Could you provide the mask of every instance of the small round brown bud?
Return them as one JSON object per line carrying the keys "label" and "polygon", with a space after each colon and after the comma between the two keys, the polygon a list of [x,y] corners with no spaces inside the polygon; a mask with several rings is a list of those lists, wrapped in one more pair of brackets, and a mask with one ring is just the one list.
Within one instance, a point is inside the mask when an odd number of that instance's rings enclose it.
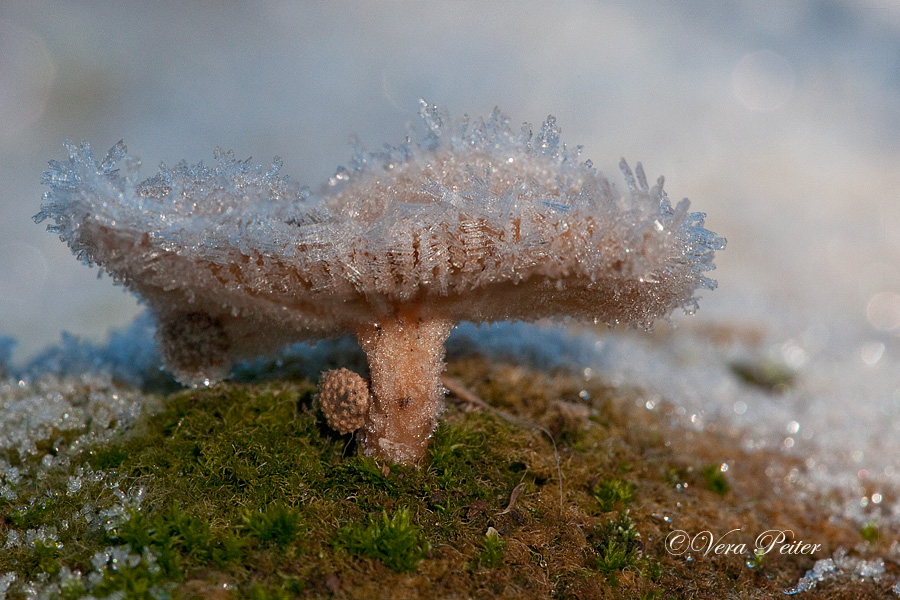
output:
{"label": "small round brown bud", "polygon": [[322,411],[330,427],[342,434],[350,433],[362,427],[365,423],[369,408],[369,387],[368,382],[356,373],[345,368],[324,372],[320,380],[319,391],[319,400]]}

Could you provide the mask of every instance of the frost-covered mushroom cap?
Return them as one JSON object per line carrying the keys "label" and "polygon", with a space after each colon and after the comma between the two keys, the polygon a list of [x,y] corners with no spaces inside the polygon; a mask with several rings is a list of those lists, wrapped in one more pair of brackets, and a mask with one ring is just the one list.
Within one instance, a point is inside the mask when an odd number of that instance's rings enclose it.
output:
{"label": "frost-covered mushroom cap", "polygon": [[[168,334],[228,345],[221,369],[231,359],[275,349],[285,342],[351,331],[410,306],[451,321],[478,321],[570,316],[604,322],[646,325],[678,307],[693,311],[695,289],[716,285],[703,274],[713,268],[713,253],[725,242],[704,228],[702,213],[689,213],[686,198],[673,207],[662,188],[662,178],[651,188],[639,163],[634,174],[621,162],[629,191],[623,195],[590,165],[559,142],[559,130],[551,116],[534,136],[528,124],[516,132],[497,110],[486,120],[451,121],[440,109],[421,103],[422,130],[398,146],[386,146],[382,152],[360,152],[315,193],[278,174],[280,160],[267,170],[217,151],[215,165],[161,165],[157,175],[139,182],[138,164],[119,143],[98,163],[87,146],[70,146],[68,162],[53,162],[43,181],[51,187],[36,220],[55,219],[50,227],[85,261],[100,265],[153,306]],[[203,361],[188,348],[172,361]],[[172,311],[192,314],[186,319],[165,319]],[[224,332],[222,339],[204,334],[205,328]]]}
{"label": "frost-covered mushroom cap", "polygon": [[304,238],[311,247],[317,245],[316,286],[337,292],[343,297],[389,308],[399,302],[423,301],[454,320],[532,319],[568,315],[614,323],[622,321],[645,325],[676,307],[695,308],[694,289],[716,285],[702,274],[712,268],[713,250],[724,247],[724,241],[703,228],[703,214],[689,212],[686,198],[673,208],[664,191],[662,177],[651,189],[639,163],[635,177],[623,160],[620,164],[630,191],[625,198],[590,165],[561,145],[554,117],[549,117],[535,137],[527,124],[520,133],[513,132],[506,117],[495,111],[486,122],[467,120],[452,124],[437,108],[423,104],[421,113],[428,130],[420,142],[372,154],[358,153],[350,170],[339,170],[323,194],[324,207],[305,227]]}

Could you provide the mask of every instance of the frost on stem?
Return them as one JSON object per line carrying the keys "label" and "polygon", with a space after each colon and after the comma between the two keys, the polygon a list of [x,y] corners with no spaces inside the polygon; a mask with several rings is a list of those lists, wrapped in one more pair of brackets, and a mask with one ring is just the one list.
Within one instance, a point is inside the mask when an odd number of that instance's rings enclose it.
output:
{"label": "frost on stem", "polygon": [[421,461],[442,405],[443,343],[454,323],[565,317],[648,327],[675,308],[696,309],[695,290],[716,286],[704,273],[714,268],[713,251],[724,248],[724,240],[703,227],[703,213],[689,213],[686,199],[672,206],[660,179],[651,187],[639,163],[634,171],[620,162],[628,190],[624,196],[586,160],[560,143],[560,129],[550,116],[535,136],[528,124],[517,132],[497,109],[486,119],[451,120],[440,108],[422,102],[420,133],[412,132],[404,143],[375,152],[360,151],[315,193],[279,174],[280,160],[266,169],[217,150],[214,165],[180,163],[142,181],[137,176],[139,165],[120,142],[99,162],[86,144],[68,145],[68,161],[52,161],[43,181],[49,188],[36,221],[53,220],[49,227],[87,264],[97,264],[151,305],[160,323],[156,334],[168,367],[186,385],[207,385],[223,378],[235,360],[273,352],[293,341],[354,333],[369,358],[373,399],[359,438],[366,453],[405,463]]}
{"label": "frost on stem", "polygon": [[357,338],[367,357],[371,373],[374,402],[370,408],[368,420],[360,435],[360,442],[365,454],[389,457],[395,462],[416,463],[424,456],[443,404],[444,391],[439,379],[444,369],[444,345],[453,324],[445,318],[405,310],[376,323],[363,325],[357,332]]}

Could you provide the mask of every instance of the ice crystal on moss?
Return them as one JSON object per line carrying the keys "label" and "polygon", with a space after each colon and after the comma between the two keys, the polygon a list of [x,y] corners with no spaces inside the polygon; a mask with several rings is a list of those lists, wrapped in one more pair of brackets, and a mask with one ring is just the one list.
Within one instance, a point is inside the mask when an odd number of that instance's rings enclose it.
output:
{"label": "ice crystal on moss", "polygon": [[7,572],[0,576],[0,600],[5,600],[10,585],[14,582],[16,578],[16,574],[11,572]]}
{"label": "ice crystal on moss", "polygon": [[883,559],[866,560],[849,556],[846,549],[841,547],[836,550],[832,558],[817,560],[811,569],[793,586],[783,592],[787,595],[792,595],[814,589],[819,583],[835,580],[863,581],[868,580],[878,581],[885,573],[885,564]]}
{"label": "ice crystal on moss", "polygon": [[[314,194],[279,173],[281,161],[264,168],[217,150],[214,165],[180,163],[140,182],[137,162],[120,142],[99,162],[88,147],[68,145],[68,161],[52,163],[43,180],[50,187],[36,221],[52,219],[51,227],[85,263],[98,264],[149,303],[158,319],[157,337],[164,360],[181,382],[202,386],[223,378],[235,360],[275,351],[292,341],[354,333],[369,357],[375,405],[362,436],[364,447],[396,447],[394,436],[428,439],[442,398],[438,377],[443,365],[443,344],[453,323],[533,319],[568,316],[613,324],[624,322],[646,327],[678,306],[693,312],[697,288],[713,288],[715,283],[704,275],[724,241],[703,227],[703,213],[689,213],[686,199],[672,206],[660,179],[651,187],[639,163],[634,171],[621,161],[629,193],[621,196],[607,179],[562,143],[555,119],[549,116],[535,137],[529,125],[516,132],[498,109],[487,119],[452,120],[443,109],[421,102],[422,131],[398,145],[374,153],[361,150]],[[387,432],[398,419],[386,405],[409,405],[412,399],[428,416],[416,425],[404,417],[403,432]],[[402,451],[389,451],[395,459],[409,460]]]}
{"label": "ice crystal on moss", "polygon": [[48,376],[32,383],[24,381],[0,381],[0,393],[4,401],[0,404],[0,482],[16,487],[20,476],[20,469],[7,465],[3,457],[13,451],[18,458],[30,464],[39,460],[43,468],[52,467],[54,462],[64,461],[87,445],[107,439],[132,423],[141,415],[153,410],[157,402],[130,389],[118,387],[102,377],[58,378]]}

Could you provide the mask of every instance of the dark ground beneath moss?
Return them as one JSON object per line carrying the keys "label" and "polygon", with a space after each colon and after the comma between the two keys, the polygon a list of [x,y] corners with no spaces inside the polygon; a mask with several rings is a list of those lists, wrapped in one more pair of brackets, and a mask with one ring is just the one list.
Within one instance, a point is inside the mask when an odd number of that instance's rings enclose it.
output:
{"label": "dark ground beneath moss", "polygon": [[[427,464],[420,469],[387,465],[359,456],[352,438],[328,431],[315,407],[314,388],[310,382],[277,380],[254,384],[224,384],[208,390],[177,392],[168,397],[161,412],[146,418],[112,444],[89,448],[73,463],[102,474],[74,493],[61,493],[74,466],[23,487],[19,495],[43,498],[24,511],[5,504],[0,535],[66,523],[56,543],[0,549],[0,573],[15,572],[19,581],[55,581],[63,568],[87,573],[97,552],[112,545],[147,550],[130,565],[106,563],[102,583],[72,579],[55,597],[105,596],[120,590],[129,598],[155,598],[161,589],[179,598],[778,598],[820,559],[829,557],[839,546],[885,557],[889,537],[830,520],[816,502],[799,500],[787,474],[804,465],[777,453],[743,451],[737,434],[712,425],[700,432],[674,427],[664,405],[648,411],[639,392],[618,390],[564,373],[547,374],[516,366],[491,364],[476,357],[450,363],[448,374],[514,420],[462,403],[451,403],[436,434]],[[675,529],[694,535],[704,531],[751,549],[755,536],[767,530],[792,530],[797,538],[823,547],[812,555],[770,552],[754,562],[748,551],[668,553],[664,540]],[[824,582],[800,598],[885,598],[900,569],[890,562],[882,582]],[[143,487],[140,505],[131,503],[109,528],[99,528],[74,517],[87,505],[114,506]],[[13,586],[8,597],[18,600],[26,595]]]}

